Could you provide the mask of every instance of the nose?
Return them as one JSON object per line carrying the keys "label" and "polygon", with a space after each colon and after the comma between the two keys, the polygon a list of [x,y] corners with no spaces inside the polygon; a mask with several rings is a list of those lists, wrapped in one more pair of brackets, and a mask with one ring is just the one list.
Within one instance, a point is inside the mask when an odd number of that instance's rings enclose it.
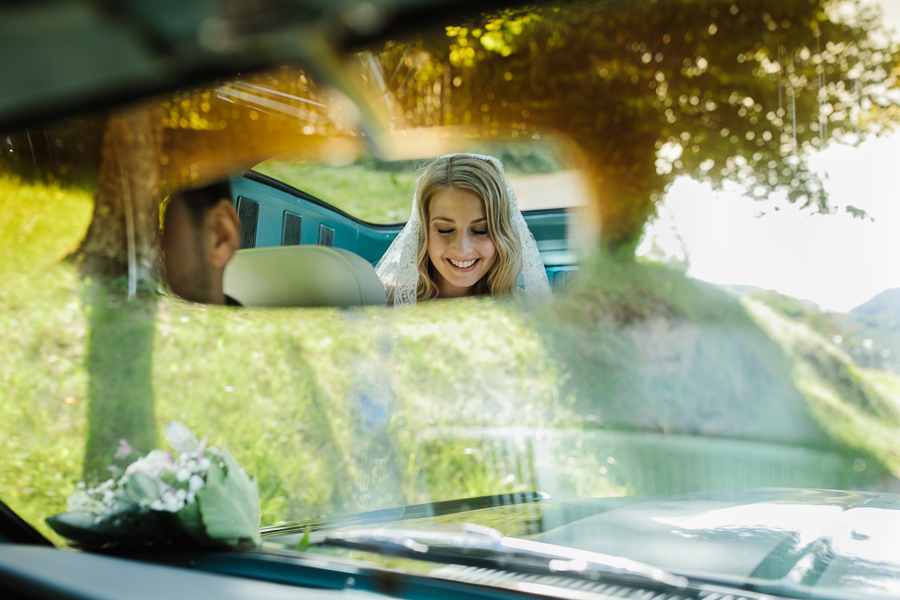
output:
{"label": "nose", "polygon": [[472,241],[468,233],[469,232],[462,232],[454,239],[453,249],[462,256],[466,256],[472,246]]}

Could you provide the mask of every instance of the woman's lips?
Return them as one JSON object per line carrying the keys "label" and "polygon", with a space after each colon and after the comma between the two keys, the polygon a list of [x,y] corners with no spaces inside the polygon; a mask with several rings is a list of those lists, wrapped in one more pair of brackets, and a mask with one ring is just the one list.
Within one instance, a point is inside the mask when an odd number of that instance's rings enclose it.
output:
{"label": "woman's lips", "polygon": [[451,265],[455,269],[461,271],[469,271],[473,269],[479,259],[457,260],[448,258],[447,260]]}

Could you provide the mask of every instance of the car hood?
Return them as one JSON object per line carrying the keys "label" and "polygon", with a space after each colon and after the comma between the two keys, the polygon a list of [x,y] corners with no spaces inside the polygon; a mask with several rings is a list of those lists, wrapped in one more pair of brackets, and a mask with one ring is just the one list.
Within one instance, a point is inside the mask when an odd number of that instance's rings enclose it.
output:
{"label": "car hood", "polygon": [[540,535],[540,541],[626,557],[682,574],[736,582],[750,582],[762,589],[785,592],[815,589],[818,594],[840,596],[848,592],[895,596],[900,592],[900,497],[889,494],[820,490],[755,489],[721,491],[639,501],[571,522]]}

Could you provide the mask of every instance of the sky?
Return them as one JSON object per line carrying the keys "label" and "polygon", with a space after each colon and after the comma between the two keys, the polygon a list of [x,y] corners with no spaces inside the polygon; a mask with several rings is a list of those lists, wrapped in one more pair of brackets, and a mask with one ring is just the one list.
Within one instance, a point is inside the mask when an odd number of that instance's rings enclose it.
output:
{"label": "sky", "polygon": [[653,229],[659,236],[659,242],[670,255],[687,254],[688,276],[718,284],[738,284],[776,290],[787,295],[817,303],[822,310],[845,312],[889,288],[900,287],[900,134],[886,138],[873,139],[856,148],[838,147],[823,153],[818,160],[832,164],[826,185],[831,203],[837,207],[850,205],[867,210],[872,220],[855,219],[844,211],[825,215],[801,209],[794,205],[749,199],[736,193],[713,192],[710,187],[687,178],[679,178],[668,193]]}
{"label": "sky", "polygon": [[[679,178],[670,189],[659,211],[659,217],[647,232],[656,236],[657,244],[670,256],[687,255],[688,275],[711,283],[746,285],[775,290],[787,295],[815,302],[823,310],[845,312],[867,301],[885,289],[900,287],[900,133],[888,137],[871,139],[858,147],[834,146],[821,153],[813,164],[828,172],[826,187],[831,205],[839,208],[838,214],[822,215],[780,203],[754,200],[729,192],[713,192],[710,187],[687,178]],[[900,32],[900,0],[882,0],[888,24]],[[855,219],[842,210],[847,204],[866,210],[873,220]]]}
{"label": "sky", "polygon": [[886,24],[894,28],[896,33],[900,33],[900,0],[879,0],[878,2],[881,6]]}

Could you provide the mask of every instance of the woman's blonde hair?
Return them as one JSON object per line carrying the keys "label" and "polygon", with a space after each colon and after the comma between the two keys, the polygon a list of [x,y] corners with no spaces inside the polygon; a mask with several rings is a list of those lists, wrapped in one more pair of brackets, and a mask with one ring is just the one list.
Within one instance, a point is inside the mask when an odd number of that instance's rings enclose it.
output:
{"label": "woman's blonde hair", "polygon": [[488,235],[496,247],[497,253],[496,260],[484,277],[475,284],[474,294],[499,296],[511,294],[515,290],[522,267],[522,260],[520,244],[512,223],[512,209],[504,173],[489,161],[475,156],[463,155],[451,155],[436,159],[425,168],[418,181],[416,192],[416,208],[419,220],[417,265],[419,274],[417,289],[417,300],[438,298],[436,271],[428,256],[427,243],[430,201],[440,189],[453,188],[473,193],[483,200],[486,215]]}

